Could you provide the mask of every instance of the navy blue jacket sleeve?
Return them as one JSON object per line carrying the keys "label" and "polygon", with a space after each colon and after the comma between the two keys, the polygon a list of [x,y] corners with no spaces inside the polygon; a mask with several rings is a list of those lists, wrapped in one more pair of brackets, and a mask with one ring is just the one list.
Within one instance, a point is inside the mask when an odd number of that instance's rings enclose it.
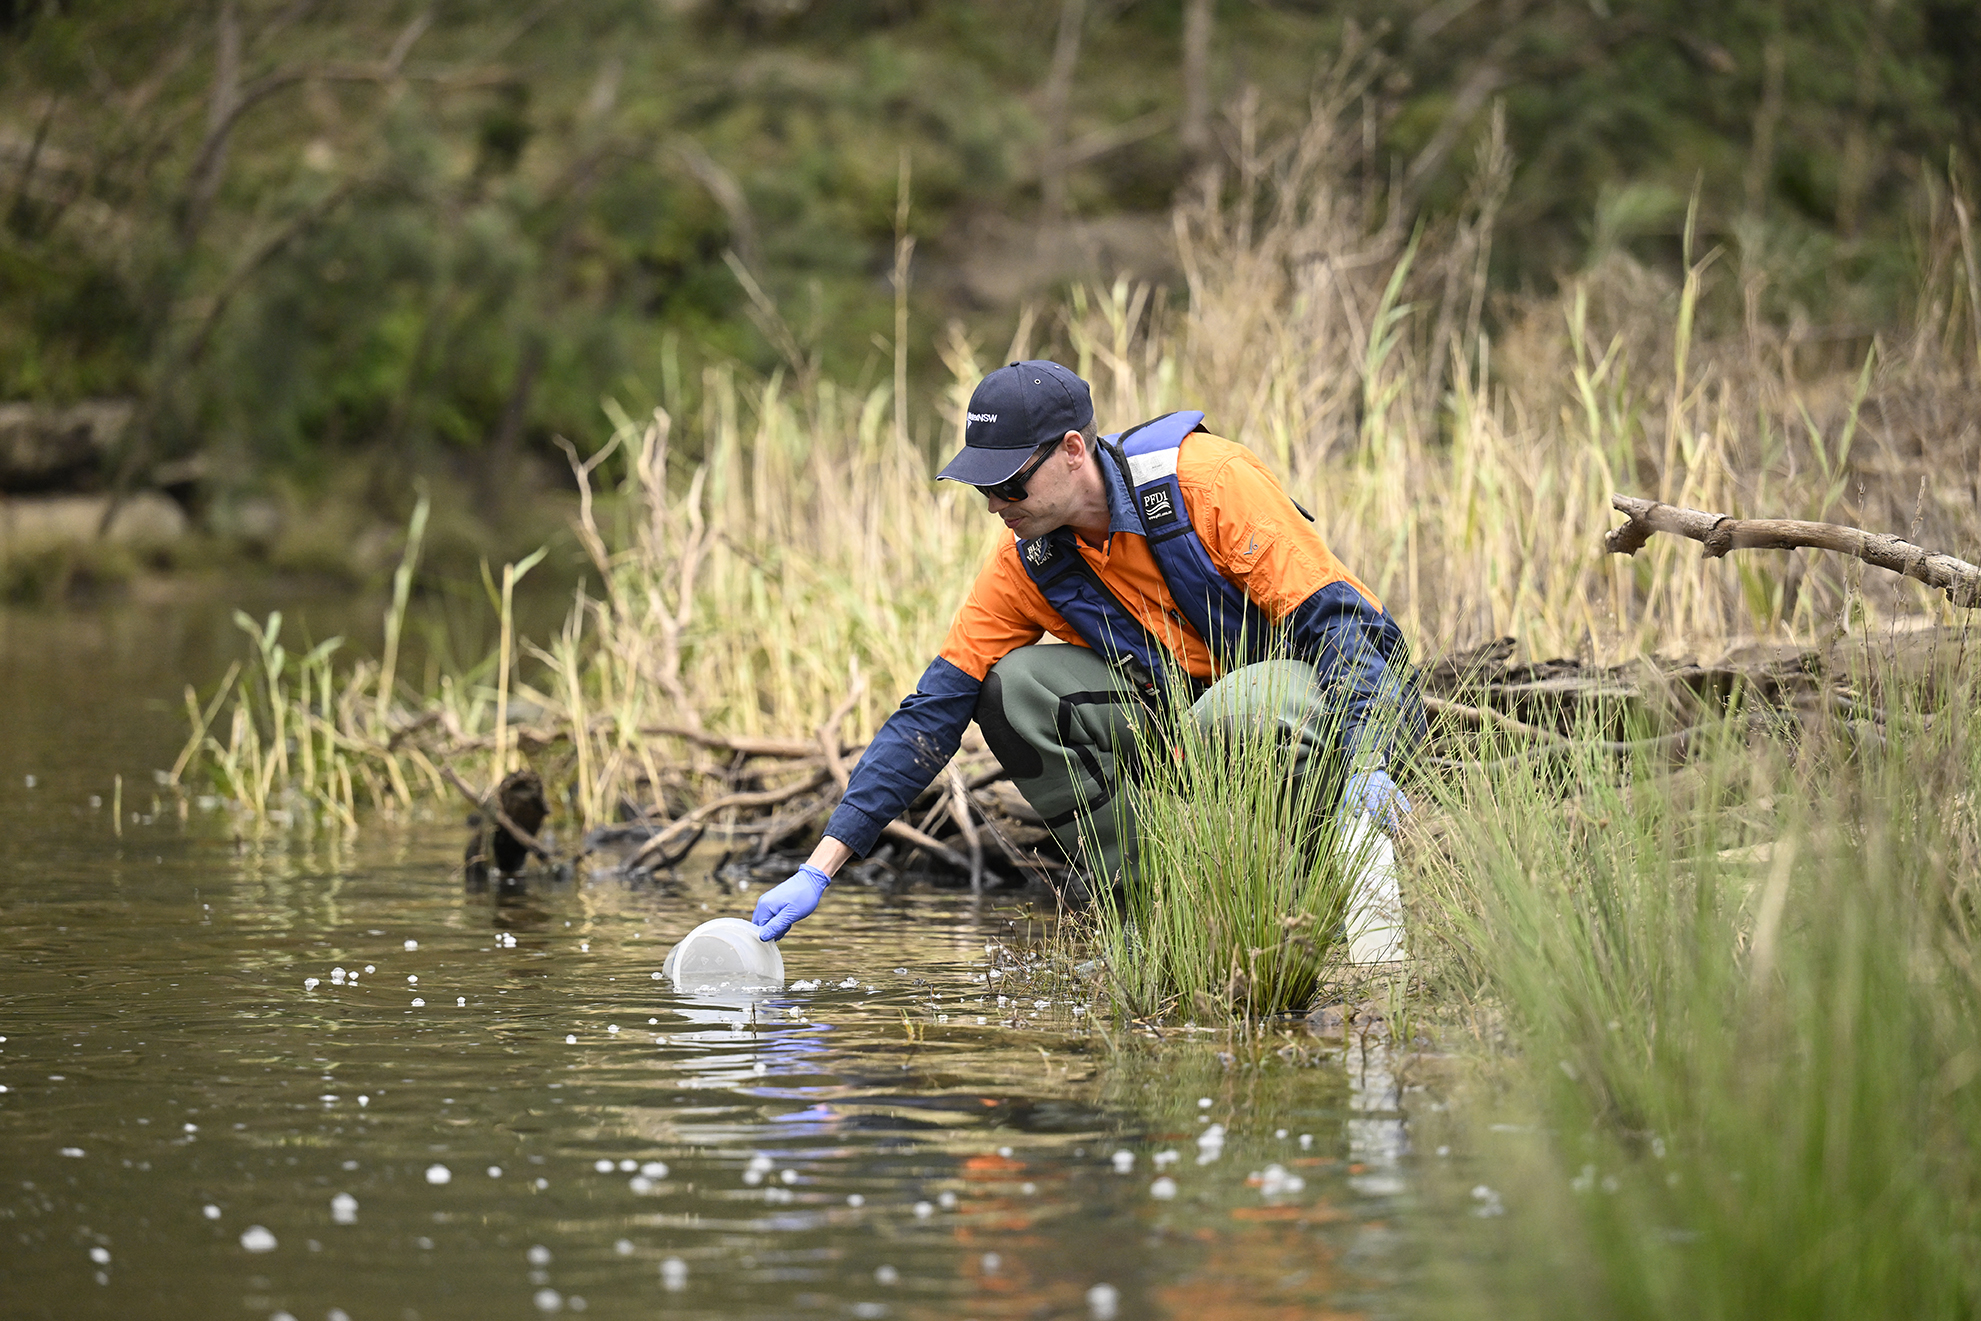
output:
{"label": "navy blue jacket sleeve", "polygon": [[1337,581],[1317,590],[1287,618],[1289,653],[1314,665],[1324,689],[1341,714],[1340,745],[1350,770],[1388,768],[1422,736],[1424,716],[1415,673],[1401,630],[1388,612],[1374,608],[1351,586]]}
{"label": "navy blue jacket sleeve", "polygon": [[843,842],[861,857],[870,852],[882,830],[920,794],[955,754],[966,727],[974,715],[982,683],[948,661],[938,658],[929,665],[915,690],[886,721],[851,773],[848,789],[827,823],[824,833]]}

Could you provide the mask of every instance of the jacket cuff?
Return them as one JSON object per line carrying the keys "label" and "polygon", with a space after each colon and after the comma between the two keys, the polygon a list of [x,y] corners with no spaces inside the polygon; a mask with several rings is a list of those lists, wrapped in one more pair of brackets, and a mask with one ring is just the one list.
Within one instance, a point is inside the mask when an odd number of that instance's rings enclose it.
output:
{"label": "jacket cuff", "polygon": [[839,840],[852,850],[856,856],[864,858],[871,852],[887,822],[843,801],[833,810],[823,833]]}

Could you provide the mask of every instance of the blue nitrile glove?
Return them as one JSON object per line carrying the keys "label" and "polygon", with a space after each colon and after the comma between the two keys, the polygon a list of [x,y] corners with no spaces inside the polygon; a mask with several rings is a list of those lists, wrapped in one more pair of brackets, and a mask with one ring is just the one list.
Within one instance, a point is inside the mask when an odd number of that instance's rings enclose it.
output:
{"label": "blue nitrile glove", "polygon": [[1343,817],[1350,818],[1359,813],[1368,813],[1380,828],[1392,832],[1401,822],[1402,816],[1414,810],[1408,798],[1383,770],[1364,770],[1352,775],[1342,796],[1340,812]]}
{"label": "blue nitrile glove", "polygon": [[820,868],[806,863],[796,873],[767,892],[756,904],[751,921],[760,929],[759,939],[767,942],[779,940],[800,920],[814,912],[831,880]]}

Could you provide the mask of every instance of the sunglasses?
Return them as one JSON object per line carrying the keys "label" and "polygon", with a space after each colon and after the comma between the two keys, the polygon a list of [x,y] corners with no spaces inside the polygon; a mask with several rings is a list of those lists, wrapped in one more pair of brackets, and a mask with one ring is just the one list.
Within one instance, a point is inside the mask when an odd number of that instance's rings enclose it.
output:
{"label": "sunglasses", "polygon": [[1027,485],[1053,451],[1065,437],[1061,436],[1045,443],[1037,452],[1036,458],[1009,479],[993,485],[976,485],[975,489],[987,497],[992,497],[1008,502],[1019,502],[1027,499]]}

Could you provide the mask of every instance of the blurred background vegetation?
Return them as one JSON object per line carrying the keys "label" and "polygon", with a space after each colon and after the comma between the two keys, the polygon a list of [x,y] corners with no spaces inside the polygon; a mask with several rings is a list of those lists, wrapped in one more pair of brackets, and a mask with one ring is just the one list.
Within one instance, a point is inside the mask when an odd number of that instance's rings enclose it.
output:
{"label": "blurred background vegetation", "polygon": [[[1374,227],[1459,216],[1498,106],[1513,164],[1491,253],[1488,317],[1615,254],[1679,273],[1688,201],[1698,198],[1697,245],[1724,245],[1748,273],[1701,313],[1701,334],[1757,319],[1855,343],[1903,317],[1918,291],[1927,220],[1981,149],[1981,5],[1964,0],[1189,0],[439,0],[0,0],[0,408],[41,420],[105,400],[75,462],[16,463],[3,484],[25,491],[165,492],[211,535],[357,578],[386,571],[418,477],[435,491],[435,553],[507,554],[565,520],[540,494],[571,485],[552,437],[602,438],[601,399],[696,410],[708,365],[867,387],[906,380],[915,417],[933,419],[946,377],[936,344],[951,327],[998,346],[1074,284],[1122,272],[1180,288],[1170,212],[1183,197],[1243,192],[1256,143],[1286,140],[1347,48],[1358,48],[1360,214]],[[1050,314],[1031,333],[1034,352],[1061,344]]]}

